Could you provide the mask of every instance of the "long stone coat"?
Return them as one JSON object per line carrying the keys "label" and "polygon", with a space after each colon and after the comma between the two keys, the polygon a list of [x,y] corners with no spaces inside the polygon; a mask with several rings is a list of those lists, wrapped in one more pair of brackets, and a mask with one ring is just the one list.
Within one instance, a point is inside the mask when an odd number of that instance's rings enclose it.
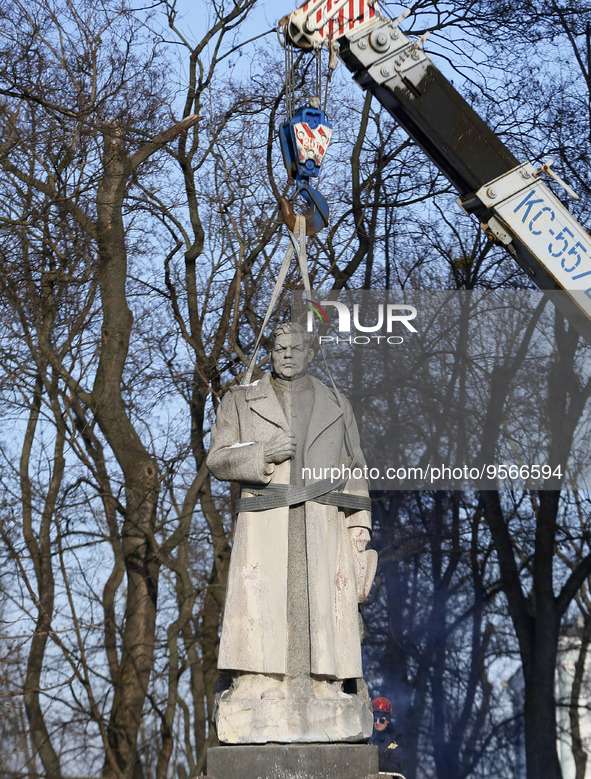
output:
{"label": "long stone coat", "polygon": [[[218,664],[218,668],[283,675],[286,667],[287,571],[288,567],[288,506],[275,509],[240,513],[237,519],[230,566]],[[377,557],[374,551],[355,552],[351,538],[358,528],[371,528],[370,512],[345,510],[310,501],[305,504],[306,536],[312,673],[342,679],[362,676],[358,607],[358,601],[364,599],[374,574]],[[289,431],[289,424],[267,374],[262,380],[246,386],[233,388],[222,400],[212,434],[207,466],[216,478],[254,485],[290,483],[290,460],[275,466],[265,462],[264,445],[281,430]],[[346,424],[356,466],[364,465],[357,428],[349,403],[341,396],[344,413],[331,390],[312,377],[314,398],[303,457],[304,468],[324,468],[352,464],[345,445],[344,429]],[[367,482],[350,480],[344,489],[347,493],[367,495]],[[360,581],[358,562],[365,554],[371,570],[369,585]],[[243,486],[242,497],[251,495]]]}

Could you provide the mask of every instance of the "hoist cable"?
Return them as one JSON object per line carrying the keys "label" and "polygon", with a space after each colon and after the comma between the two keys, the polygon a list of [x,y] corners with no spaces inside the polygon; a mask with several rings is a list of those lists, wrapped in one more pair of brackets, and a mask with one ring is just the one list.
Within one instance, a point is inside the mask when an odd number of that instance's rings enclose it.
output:
{"label": "hoist cable", "polygon": [[285,86],[286,108],[287,120],[289,121],[293,118],[294,106],[295,78],[294,75],[294,48],[292,43],[287,38],[284,45],[285,61]]}
{"label": "hoist cable", "polygon": [[315,46],[316,70],[316,89],[315,94],[321,102],[322,94],[322,69],[321,50],[321,46],[317,45]]}
{"label": "hoist cable", "polygon": [[323,110],[326,114],[327,108],[327,104],[329,87],[331,82],[333,71],[329,69],[326,80],[325,86],[325,90],[323,108]]}

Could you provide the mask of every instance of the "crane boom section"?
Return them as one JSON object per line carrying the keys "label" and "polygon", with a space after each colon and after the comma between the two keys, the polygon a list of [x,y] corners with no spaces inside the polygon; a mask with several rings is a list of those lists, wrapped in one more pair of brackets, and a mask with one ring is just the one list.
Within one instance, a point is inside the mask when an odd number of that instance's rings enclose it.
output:
{"label": "crane boom section", "polygon": [[587,232],[540,179],[542,169],[538,170],[528,163],[522,165],[437,68],[421,48],[424,40],[412,41],[398,27],[405,14],[395,20],[385,19],[375,4],[363,0],[318,0],[306,4],[282,20],[283,28],[293,44],[302,48],[314,48],[324,44],[332,48],[338,39],[338,55],[359,85],[373,94],[454,186],[459,194],[458,202],[466,213],[476,215],[488,236],[505,247],[540,288],[567,291],[567,297],[563,309],[587,333],[591,332],[591,239]]}

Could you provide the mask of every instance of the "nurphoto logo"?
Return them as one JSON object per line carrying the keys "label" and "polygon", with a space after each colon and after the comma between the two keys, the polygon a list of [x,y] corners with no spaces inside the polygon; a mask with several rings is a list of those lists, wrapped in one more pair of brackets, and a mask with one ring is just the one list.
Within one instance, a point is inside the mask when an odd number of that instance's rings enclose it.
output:
{"label": "nurphoto logo", "polygon": [[338,332],[350,334],[346,336],[319,335],[320,344],[331,344],[348,343],[352,345],[362,345],[383,342],[394,345],[402,344],[405,340],[400,332],[393,334],[401,328],[403,333],[418,333],[411,321],[417,317],[417,308],[411,305],[404,304],[380,303],[376,305],[374,316],[362,323],[360,315],[360,307],[358,303],[353,304],[352,309],[345,303],[338,301],[324,300],[319,303],[309,300],[305,303],[308,309],[307,320],[307,332],[314,332],[314,317],[317,316],[323,324],[329,322],[325,308],[330,307],[336,309],[338,317]]}

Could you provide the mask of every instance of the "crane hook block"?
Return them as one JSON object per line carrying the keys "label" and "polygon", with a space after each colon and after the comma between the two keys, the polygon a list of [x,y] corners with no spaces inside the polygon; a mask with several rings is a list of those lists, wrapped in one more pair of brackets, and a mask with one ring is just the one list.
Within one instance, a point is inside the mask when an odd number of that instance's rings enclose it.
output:
{"label": "crane hook block", "polygon": [[[300,195],[309,207],[305,215],[308,235],[313,235],[328,225],[328,204],[318,191],[309,186],[309,179],[319,175],[321,165],[332,134],[332,126],[321,109],[311,106],[299,108],[290,121],[284,123],[280,126],[279,133],[281,148],[288,176],[296,182],[296,192],[293,199]],[[282,197],[280,201],[284,220],[291,230],[296,221],[292,203]]]}
{"label": "crane hook block", "polygon": [[321,109],[306,106],[299,109],[290,120],[280,126],[279,133],[284,161],[289,177],[296,180],[300,176],[306,179],[312,176],[318,176],[325,153],[332,134],[332,126]]}

